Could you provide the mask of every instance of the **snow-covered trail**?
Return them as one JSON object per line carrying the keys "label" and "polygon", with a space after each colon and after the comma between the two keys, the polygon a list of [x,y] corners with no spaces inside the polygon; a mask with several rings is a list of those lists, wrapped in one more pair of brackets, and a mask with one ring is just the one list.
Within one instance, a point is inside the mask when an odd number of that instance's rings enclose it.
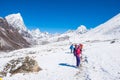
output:
{"label": "snow-covered trail", "polygon": [[[79,68],[75,68],[76,62],[76,60],[73,54],[69,53],[70,51],[68,47],[70,46],[66,45],[61,45],[61,44],[54,46],[54,44],[47,45],[40,47],[42,46],[37,46],[33,48],[25,49],[12,52],[8,55],[0,55],[0,61],[1,63],[4,58],[5,63],[9,60],[17,57],[24,56],[29,56],[27,55],[34,57],[34,58],[38,63],[42,70],[37,73],[36,73],[16,74],[12,76],[4,77],[3,80],[120,80],[120,60],[119,56],[120,48],[119,42],[118,42],[111,44],[110,41],[106,42],[101,42],[95,42],[93,43],[89,42],[84,44],[83,54],[83,58],[82,67]],[[53,47],[48,47],[51,46]],[[46,48],[47,46],[47,50]],[[3,62],[2,64],[4,64]]]}

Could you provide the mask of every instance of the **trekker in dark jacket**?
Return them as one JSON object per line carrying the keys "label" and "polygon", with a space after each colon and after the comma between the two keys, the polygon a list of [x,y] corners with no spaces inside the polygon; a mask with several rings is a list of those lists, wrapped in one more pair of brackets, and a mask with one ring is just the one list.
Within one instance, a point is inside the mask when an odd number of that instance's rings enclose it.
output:
{"label": "trekker in dark jacket", "polygon": [[70,47],[71,53],[73,53],[74,46],[73,43]]}

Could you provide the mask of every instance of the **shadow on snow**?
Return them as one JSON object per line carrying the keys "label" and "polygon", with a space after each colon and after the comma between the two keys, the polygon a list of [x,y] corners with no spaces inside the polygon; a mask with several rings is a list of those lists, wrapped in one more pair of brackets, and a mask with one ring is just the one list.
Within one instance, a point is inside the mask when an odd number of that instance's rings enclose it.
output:
{"label": "shadow on snow", "polygon": [[76,66],[65,63],[61,63],[58,65],[63,66],[69,67],[76,68]]}

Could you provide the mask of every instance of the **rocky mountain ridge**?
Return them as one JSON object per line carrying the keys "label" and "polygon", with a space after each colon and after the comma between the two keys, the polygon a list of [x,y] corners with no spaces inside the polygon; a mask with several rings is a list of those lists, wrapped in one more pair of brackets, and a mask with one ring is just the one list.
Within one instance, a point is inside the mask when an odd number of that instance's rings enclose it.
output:
{"label": "rocky mountain ridge", "polygon": [[4,51],[5,50],[10,50],[19,49],[24,47],[28,47],[30,45],[18,32],[15,28],[8,24],[7,20],[3,18],[0,18],[0,50]]}

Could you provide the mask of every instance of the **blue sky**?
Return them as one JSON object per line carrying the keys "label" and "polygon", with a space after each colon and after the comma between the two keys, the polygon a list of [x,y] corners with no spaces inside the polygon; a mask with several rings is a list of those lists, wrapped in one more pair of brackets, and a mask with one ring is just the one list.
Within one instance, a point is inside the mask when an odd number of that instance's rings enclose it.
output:
{"label": "blue sky", "polygon": [[68,30],[68,29],[72,29],[73,30],[77,28],[77,27],[81,25],[85,25],[88,29],[93,28],[97,26],[102,23],[103,23],[119,13],[120,13],[120,0],[0,0],[0,7],[1,5],[0,12],[0,16],[3,17],[4,17],[9,14],[16,13],[20,12],[24,20],[24,22],[28,29],[33,29],[38,28],[43,32],[48,31],[46,32],[54,33],[59,32],[57,33],[62,33]]}

